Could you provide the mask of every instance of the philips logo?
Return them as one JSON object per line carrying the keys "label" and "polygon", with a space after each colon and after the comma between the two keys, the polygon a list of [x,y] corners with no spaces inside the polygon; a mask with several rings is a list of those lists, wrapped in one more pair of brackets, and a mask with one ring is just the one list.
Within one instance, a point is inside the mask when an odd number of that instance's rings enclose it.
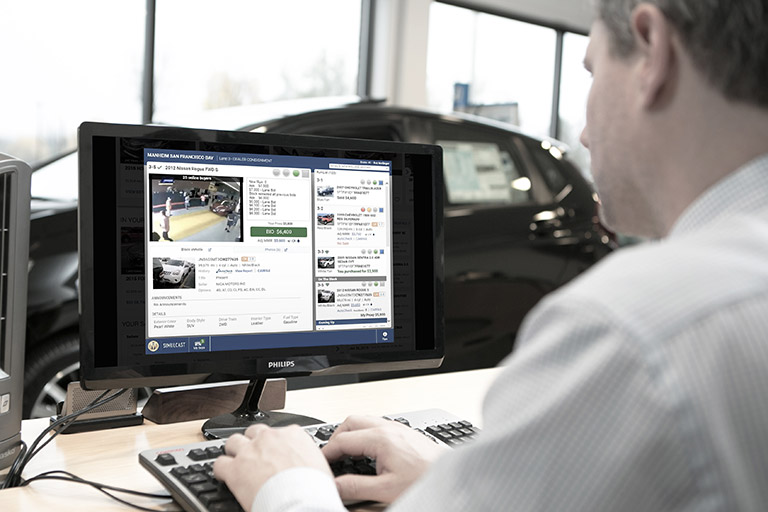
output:
{"label": "philips logo", "polygon": [[293,360],[289,360],[287,361],[272,361],[268,362],[268,369],[287,368],[291,368],[295,367],[295,361]]}

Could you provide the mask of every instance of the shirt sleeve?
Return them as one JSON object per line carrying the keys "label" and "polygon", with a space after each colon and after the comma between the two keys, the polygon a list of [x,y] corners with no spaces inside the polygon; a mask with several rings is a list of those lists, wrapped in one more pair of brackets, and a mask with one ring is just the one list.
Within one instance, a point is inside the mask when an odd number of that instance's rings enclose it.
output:
{"label": "shirt sleeve", "polygon": [[393,504],[392,510],[445,511],[478,510],[659,511],[679,508],[681,501],[696,493],[685,455],[687,449],[674,419],[680,406],[664,388],[671,384],[619,321],[613,320],[610,311],[589,300],[575,304],[563,295],[545,300],[524,325],[515,353],[505,361],[505,368],[485,398],[483,430],[474,442],[457,447]]}
{"label": "shirt sleeve", "polygon": [[347,511],[339,496],[335,483],[330,476],[318,470],[311,468],[293,468],[279,473],[268,480],[255,497],[250,512],[268,511],[273,512],[332,512]]}

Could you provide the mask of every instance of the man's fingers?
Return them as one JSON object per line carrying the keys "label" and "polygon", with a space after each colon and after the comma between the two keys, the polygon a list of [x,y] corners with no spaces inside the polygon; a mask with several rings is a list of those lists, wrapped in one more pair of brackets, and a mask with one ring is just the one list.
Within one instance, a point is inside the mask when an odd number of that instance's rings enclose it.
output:
{"label": "man's fingers", "polygon": [[322,449],[322,451],[328,461],[334,461],[346,456],[365,456],[376,458],[382,439],[382,434],[380,430],[376,429],[366,429],[362,430],[348,431],[334,434]]}
{"label": "man's fingers", "polygon": [[229,455],[233,456],[237,455],[244,445],[246,445],[250,442],[248,438],[243,435],[239,434],[234,434],[228,438],[225,444],[225,452]]}
{"label": "man's fingers", "polygon": [[365,501],[369,500],[384,503],[390,503],[397,497],[392,495],[391,475],[386,475],[372,476],[348,474],[340,476],[335,479],[337,489],[342,500],[359,501]]}
{"label": "man's fingers", "polygon": [[266,430],[270,428],[266,425],[257,423],[250,426],[244,431],[244,436],[249,439],[253,439]]}
{"label": "man's fingers", "polygon": [[234,463],[234,457],[223,455],[216,458],[213,465],[213,469],[214,475],[218,481],[223,481],[228,480]]}
{"label": "man's fingers", "polygon": [[365,429],[384,425],[391,421],[380,417],[359,415],[352,415],[343,421],[337,428],[333,434],[351,431]]}

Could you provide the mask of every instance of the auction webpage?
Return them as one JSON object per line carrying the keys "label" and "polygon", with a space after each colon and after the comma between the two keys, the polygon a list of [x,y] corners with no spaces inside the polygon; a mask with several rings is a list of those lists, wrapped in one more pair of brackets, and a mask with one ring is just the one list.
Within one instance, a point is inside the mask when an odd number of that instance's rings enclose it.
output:
{"label": "auction webpage", "polygon": [[146,289],[146,354],[155,354],[393,342],[391,161],[382,161],[157,149],[144,149],[145,206],[148,238],[145,261]]}

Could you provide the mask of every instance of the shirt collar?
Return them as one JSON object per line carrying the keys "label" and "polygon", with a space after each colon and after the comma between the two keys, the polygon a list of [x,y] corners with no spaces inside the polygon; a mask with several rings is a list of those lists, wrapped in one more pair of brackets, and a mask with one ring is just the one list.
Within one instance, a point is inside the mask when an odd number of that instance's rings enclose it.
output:
{"label": "shirt collar", "polygon": [[746,164],[723,179],[706,191],[689,206],[678,219],[670,232],[670,236],[679,235],[697,230],[717,220],[744,212],[752,213],[765,207],[768,203],[768,154],[764,154]]}

